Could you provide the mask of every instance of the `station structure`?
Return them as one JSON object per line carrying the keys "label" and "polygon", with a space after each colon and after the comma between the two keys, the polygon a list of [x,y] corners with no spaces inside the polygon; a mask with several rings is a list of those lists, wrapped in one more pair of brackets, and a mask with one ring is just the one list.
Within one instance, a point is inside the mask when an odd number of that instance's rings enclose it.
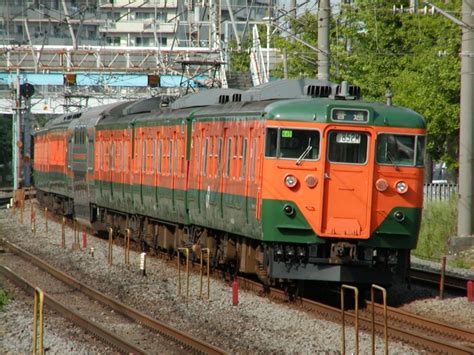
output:
{"label": "station structure", "polygon": [[[42,0],[13,0],[0,7],[0,116],[1,134],[5,136],[5,122],[12,122],[12,166],[8,166],[8,160],[0,161],[0,188],[6,181],[4,172],[13,171],[13,188],[29,184],[28,178],[22,180],[19,176],[30,176],[28,171],[20,171],[20,167],[28,166],[31,132],[39,126],[38,119],[46,116],[78,111],[88,107],[120,101],[160,95],[176,96],[188,91],[203,88],[228,86],[226,74],[229,60],[227,50],[231,41],[239,47],[246,36],[252,36],[253,25],[265,24],[269,33],[273,13],[277,4],[269,0]],[[276,61],[275,51],[266,47],[267,68]],[[33,86],[34,95],[24,95],[25,84]]]}

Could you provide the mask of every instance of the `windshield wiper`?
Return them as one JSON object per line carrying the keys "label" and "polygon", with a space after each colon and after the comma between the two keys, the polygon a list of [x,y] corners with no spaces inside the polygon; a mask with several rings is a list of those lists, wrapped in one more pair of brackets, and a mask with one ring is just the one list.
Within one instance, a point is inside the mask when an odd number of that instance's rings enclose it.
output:
{"label": "windshield wiper", "polygon": [[296,165],[301,165],[302,161],[309,153],[312,149],[313,148],[310,143],[312,142],[310,140],[309,143],[306,149],[305,150],[297,160],[296,163]]}
{"label": "windshield wiper", "polygon": [[395,160],[395,159],[390,152],[390,151],[387,150],[387,157],[389,160],[391,164],[392,162],[393,166],[394,164],[395,170],[399,170],[399,167]]}

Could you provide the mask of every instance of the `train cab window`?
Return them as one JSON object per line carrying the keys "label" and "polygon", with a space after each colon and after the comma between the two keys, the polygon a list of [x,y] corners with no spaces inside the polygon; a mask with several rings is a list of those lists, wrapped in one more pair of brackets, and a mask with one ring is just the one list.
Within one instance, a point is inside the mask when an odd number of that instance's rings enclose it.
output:
{"label": "train cab window", "polygon": [[359,132],[337,131],[329,132],[328,153],[329,161],[336,163],[361,164],[365,164],[367,160],[368,138],[368,134]]}
{"label": "train cab window", "polygon": [[276,157],[282,159],[296,159],[315,160],[319,158],[320,135],[319,131],[314,130],[310,130],[287,128],[268,128],[267,133],[265,149],[265,157]]}
{"label": "train cab window", "polygon": [[376,159],[378,164],[411,166],[418,165],[423,165],[424,161],[424,136],[389,134],[379,134],[377,141],[377,154]]}

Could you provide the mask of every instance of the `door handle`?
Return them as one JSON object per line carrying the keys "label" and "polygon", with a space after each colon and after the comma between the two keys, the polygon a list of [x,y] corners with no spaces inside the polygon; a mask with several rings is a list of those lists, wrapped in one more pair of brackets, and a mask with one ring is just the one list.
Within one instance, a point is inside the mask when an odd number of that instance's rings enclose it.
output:
{"label": "door handle", "polygon": [[324,174],[324,178],[326,179],[330,179],[330,177],[328,173],[326,171]]}

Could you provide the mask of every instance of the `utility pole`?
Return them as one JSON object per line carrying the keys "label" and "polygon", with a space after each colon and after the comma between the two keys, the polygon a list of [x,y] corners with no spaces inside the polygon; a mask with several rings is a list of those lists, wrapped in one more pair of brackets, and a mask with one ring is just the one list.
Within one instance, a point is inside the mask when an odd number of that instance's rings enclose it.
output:
{"label": "utility pole", "polygon": [[461,76],[460,109],[459,183],[458,217],[457,232],[457,236],[462,238],[453,238],[453,244],[462,247],[474,244],[474,197],[473,193],[474,189],[474,126],[473,122],[474,118],[474,21],[474,0],[462,0],[462,20],[458,19],[429,2],[424,2],[442,15],[458,25],[462,28],[461,49]]}
{"label": "utility pole", "polygon": [[329,38],[329,32],[330,10],[330,0],[319,0],[318,19],[318,49],[319,47],[318,56],[318,70],[317,79],[322,80],[329,81],[329,65],[330,67],[329,58],[330,49]]}
{"label": "utility pole", "polygon": [[14,191],[19,188],[20,170],[20,142],[21,144],[20,135],[21,109],[20,81],[19,68],[17,70],[16,81],[16,85],[14,94],[15,102],[15,114],[13,118],[12,127],[12,159],[13,181],[13,187]]}
{"label": "utility pole", "polygon": [[474,214],[473,207],[474,203],[473,188],[474,183],[473,176],[474,168],[473,161],[474,157],[473,153],[474,147],[473,143],[474,131],[474,77],[474,19],[473,15],[474,5],[474,0],[463,0],[462,5],[462,22],[466,25],[462,29],[461,64],[460,133],[459,166],[459,190],[458,213],[458,236],[463,237],[474,236]]}

